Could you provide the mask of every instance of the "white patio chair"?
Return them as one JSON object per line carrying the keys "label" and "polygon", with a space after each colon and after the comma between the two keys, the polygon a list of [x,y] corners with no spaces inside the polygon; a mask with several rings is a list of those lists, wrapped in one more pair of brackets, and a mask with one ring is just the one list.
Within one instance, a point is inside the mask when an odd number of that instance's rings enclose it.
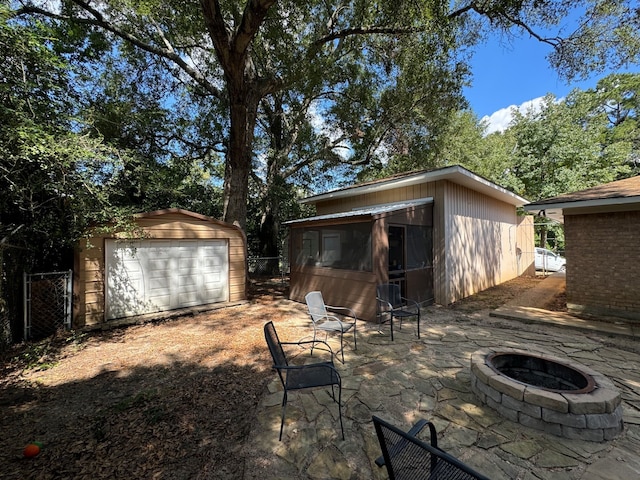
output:
{"label": "white patio chair", "polygon": [[[325,305],[321,291],[313,291],[306,294],[305,298],[309,314],[311,318],[314,330],[314,335],[313,339],[315,342],[318,331],[324,331],[326,340],[329,333],[340,333],[340,350],[342,357],[342,363],[344,363],[344,354],[343,339],[344,333],[353,328],[354,340],[354,350],[357,350],[356,329],[357,318],[355,313],[351,308]],[[340,312],[342,320],[331,312],[336,313]],[[351,316],[353,320],[345,320]],[[310,353],[313,354],[313,345]]]}

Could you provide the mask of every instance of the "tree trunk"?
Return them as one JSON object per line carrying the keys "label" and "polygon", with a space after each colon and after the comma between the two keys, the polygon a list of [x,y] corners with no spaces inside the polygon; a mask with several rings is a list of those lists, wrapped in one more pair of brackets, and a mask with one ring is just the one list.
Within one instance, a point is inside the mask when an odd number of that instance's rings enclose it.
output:
{"label": "tree trunk", "polygon": [[238,24],[232,28],[227,24],[219,0],[201,0],[201,4],[206,26],[214,46],[217,58],[224,73],[229,102],[230,123],[229,142],[225,162],[223,213],[223,220],[237,225],[246,231],[246,222],[249,175],[252,167],[252,151],[255,125],[259,100],[269,91],[270,85],[258,77],[250,57],[250,47],[270,8],[277,0],[254,0],[247,3]]}
{"label": "tree trunk", "polygon": [[261,218],[259,237],[260,245],[260,252],[261,256],[271,258],[267,263],[267,271],[271,274],[277,274],[279,270],[279,219],[280,215],[279,210],[278,199],[271,195],[267,194],[267,198],[265,200],[264,211]]}
{"label": "tree trunk", "polygon": [[[259,234],[259,247],[261,255],[267,257],[278,257],[280,253],[279,248],[279,234],[281,215],[280,208],[283,186],[285,182],[281,175],[282,161],[281,156],[285,147],[285,129],[282,120],[284,116],[281,96],[275,94],[272,109],[267,105],[265,109],[269,127],[271,148],[274,154],[267,160],[267,171],[265,182],[264,195],[261,203],[262,211]],[[279,268],[279,262],[270,260],[267,267],[270,273],[276,273]]]}
{"label": "tree trunk", "polygon": [[547,239],[547,235],[548,229],[546,225],[541,225],[540,230],[540,242],[539,247],[542,248],[548,248],[546,247]]}
{"label": "tree trunk", "polygon": [[235,224],[245,230],[246,224],[249,175],[252,167],[252,151],[255,125],[257,113],[257,103],[250,94],[240,93],[234,96],[230,91],[232,98],[230,109],[230,130],[229,145],[225,165],[223,216],[223,221]]}

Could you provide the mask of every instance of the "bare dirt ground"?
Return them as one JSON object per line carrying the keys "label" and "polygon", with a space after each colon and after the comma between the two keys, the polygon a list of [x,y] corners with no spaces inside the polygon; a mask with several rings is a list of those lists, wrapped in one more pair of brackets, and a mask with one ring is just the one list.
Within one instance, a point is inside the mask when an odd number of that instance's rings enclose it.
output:
{"label": "bare dirt ground", "polygon": [[[114,478],[167,479],[242,478],[244,465],[241,448],[251,426],[256,405],[273,375],[262,332],[262,325],[267,321],[304,312],[304,306],[285,301],[287,291],[283,284],[276,281],[254,286],[249,304],[170,320],[97,333],[65,334],[36,343],[17,345],[0,359],[0,475],[3,479]],[[542,278],[522,277],[446,307],[461,313],[487,311],[502,305],[537,284]],[[31,441],[42,441],[43,451],[33,459],[23,458],[22,449]],[[562,309],[562,298],[559,298],[546,308]],[[279,327],[279,334],[285,339],[295,334]]]}

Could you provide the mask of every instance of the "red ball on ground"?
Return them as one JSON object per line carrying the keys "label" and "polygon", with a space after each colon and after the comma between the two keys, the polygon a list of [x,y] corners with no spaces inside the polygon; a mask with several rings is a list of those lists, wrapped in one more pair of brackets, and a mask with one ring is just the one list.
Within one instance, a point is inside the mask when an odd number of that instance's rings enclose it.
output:
{"label": "red ball on ground", "polygon": [[32,458],[36,456],[40,453],[40,447],[38,444],[34,443],[29,443],[31,444],[26,445],[23,451],[23,455],[28,458]]}

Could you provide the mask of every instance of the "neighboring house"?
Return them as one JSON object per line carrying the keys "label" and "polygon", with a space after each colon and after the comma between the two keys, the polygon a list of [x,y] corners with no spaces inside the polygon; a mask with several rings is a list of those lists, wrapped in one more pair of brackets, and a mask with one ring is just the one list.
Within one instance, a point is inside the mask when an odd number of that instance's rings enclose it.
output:
{"label": "neighboring house", "polygon": [[291,229],[290,244],[291,278],[290,298],[303,303],[306,292],[321,290],[328,304],[352,306],[366,320],[375,321],[375,289],[377,284],[390,282],[400,284],[403,294],[422,303],[448,304],[526,273],[533,274],[533,225],[531,216],[518,216],[516,209],[528,201],[459,166],[452,166],[436,170],[405,173],[384,179],[360,184],[307,198],[301,202],[315,205],[317,216],[286,222]]}
{"label": "neighboring house", "polygon": [[189,211],[173,208],[135,215],[135,223],[144,236],[140,239],[127,239],[124,234],[99,235],[84,241],[76,253],[74,272],[74,328],[95,327],[116,323],[126,323],[127,319],[158,312],[222,302],[233,302],[246,299],[246,239],[243,231],[238,227]]}
{"label": "neighboring house", "polygon": [[640,175],[572,193],[525,205],[527,211],[564,221],[565,235],[565,255],[567,262],[566,284],[567,306],[570,313],[600,316],[613,316],[640,320],[640,269],[638,265],[640,261]]}

